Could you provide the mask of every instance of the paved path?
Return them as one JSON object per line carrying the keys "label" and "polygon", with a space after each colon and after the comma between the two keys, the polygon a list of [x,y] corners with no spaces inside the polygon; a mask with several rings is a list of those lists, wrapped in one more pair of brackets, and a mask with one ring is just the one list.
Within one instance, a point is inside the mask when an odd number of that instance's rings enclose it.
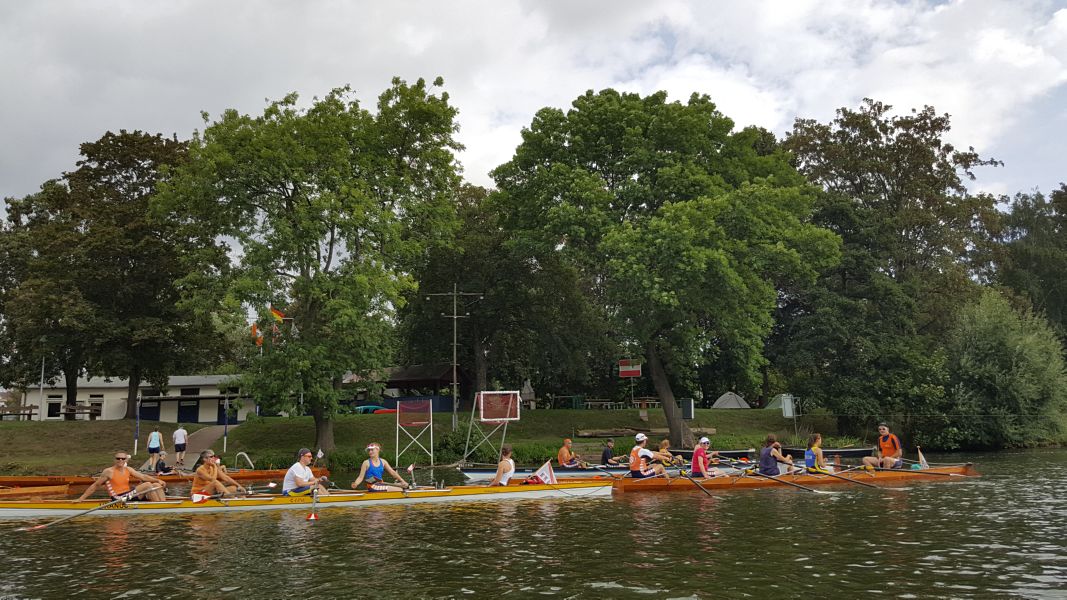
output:
{"label": "paved path", "polygon": [[[213,448],[217,454],[222,454],[221,441],[224,431],[224,426],[218,425],[201,428],[191,433],[188,439],[184,463],[184,468],[190,469],[204,449]],[[166,459],[167,465],[174,466],[175,456],[173,450],[173,442],[168,444],[168,452]],[[148,460],[146,459],[139,470],[148,470]],[[228,425],[231,431],[239,425]]]}

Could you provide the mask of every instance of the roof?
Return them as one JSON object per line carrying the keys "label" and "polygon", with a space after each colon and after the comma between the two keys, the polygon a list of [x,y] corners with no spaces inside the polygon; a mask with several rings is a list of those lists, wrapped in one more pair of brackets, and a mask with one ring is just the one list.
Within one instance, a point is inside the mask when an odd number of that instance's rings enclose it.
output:
{"label": "roof", "polygon": [[[222,383],[239,377],[239,375],[184,375],[180,376],[171,376],[168,380],[168,388],[174,388],[204,386],[217,386]],[[121,377],[91,377],[78,379],[78,389],[105,389],[128,388],[127,378]],[[154,385],[143,380],[138,389],[153,389]],[[63,389],[65,385],[45,385],[49,389]]]}
{"label": "roof", "polygon": [[[432,363],[398,367],[389,367],[380,372],[373,372],[370,378],[384,382],[387,388],[408,388],[430,386],[435,386],[452,381],[452,365],[448,363]],[[343,378],[346,384],[358,383],[367,379],[359,375],[350,373]],[[462,382],[468,379],[462,368],[457,368],[457,379]]]}

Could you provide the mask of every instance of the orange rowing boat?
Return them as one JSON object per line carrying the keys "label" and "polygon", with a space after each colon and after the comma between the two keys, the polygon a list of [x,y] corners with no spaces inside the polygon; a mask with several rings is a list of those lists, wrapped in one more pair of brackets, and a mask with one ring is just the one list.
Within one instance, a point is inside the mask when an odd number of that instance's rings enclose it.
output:
{"label": "orange rowing boat", "polygon": [[65,495],[69,493],[70,484],[65,484],[61,485],[34,486],[14,487],[0,487],[0,497],[5,498],[9,498],[25,496],[40,496]]}
{"label": "orange rowing boat", "polygon": [[[59,485],[88,486],[94,481],[96,477],[60,475],[56,476],[0,476],[0,486],[40,486]],[[225,472],[234,479],[246,481],[280,479],[285,476],[287,469],[260,470],[246,469],[232,469]],[[192,481],[192,471],[172,474],[161,475],[160,479],[169,483],[174,482]],[[320,468],[313,468],[312,470],[315,476],[329,475],[328,469]]]}
{"label": "orange rowing boat", "polygon": [[[702,487],[710,492],[723,491],[734,489],[769,488],[788,488],[790,483],[802,486],[818,486],[836,484],[848,486],[850,481],[866,484],[905,484],[912,481],[933,481],[962,480],[980,475],[969,462],[965,465],[937,467],[919,470],[900,469],[869,471],[861,469],[841,471],[834,476],[811,474],[782,475],[772,478],[749,474],[732,475],[706,479],[695,479]],[[639,479],[625,477],[614,480],[613,491],[627,493],[645,491],[701,491],[692,481],[683,477],[673,477],[669,479],[658,477]]]}

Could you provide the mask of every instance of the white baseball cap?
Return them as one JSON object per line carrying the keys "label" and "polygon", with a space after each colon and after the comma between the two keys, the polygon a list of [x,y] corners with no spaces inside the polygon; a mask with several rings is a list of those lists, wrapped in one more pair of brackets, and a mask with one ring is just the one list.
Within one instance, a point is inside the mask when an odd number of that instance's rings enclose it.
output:
{"label": "white baseball cap", "polygon": [[649,438],[643,433],[637,433],[635,436],[635,441],[640,442],[645,441]]}
{"label": "white baseball cap", "polygon": [[698,443],[699,444],[710,444],[710,442],[709,438],[705,437],[701,437]]}

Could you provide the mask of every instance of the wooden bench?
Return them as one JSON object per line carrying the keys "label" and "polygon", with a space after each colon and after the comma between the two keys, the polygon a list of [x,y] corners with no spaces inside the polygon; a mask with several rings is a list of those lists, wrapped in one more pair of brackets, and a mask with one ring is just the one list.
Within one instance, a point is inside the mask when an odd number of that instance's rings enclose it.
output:
{"label": "wooden bench", "polygon": [[33,418],[36,414],[38,408],[31,406],[5,407],[0,407],[0,420],[9,415],[15,416],[16,420],[21,420],[24,415],[27,420],[33,420]]}
{"label": "wooden bench", "polygon": [[64,415],[73,414],[71,415],[85,414],[89,415],[89,420],[94,420],[101,415],[101,410],[99,407],[91,406],[72,406],[63,404],[60,409],[60,413]]}

